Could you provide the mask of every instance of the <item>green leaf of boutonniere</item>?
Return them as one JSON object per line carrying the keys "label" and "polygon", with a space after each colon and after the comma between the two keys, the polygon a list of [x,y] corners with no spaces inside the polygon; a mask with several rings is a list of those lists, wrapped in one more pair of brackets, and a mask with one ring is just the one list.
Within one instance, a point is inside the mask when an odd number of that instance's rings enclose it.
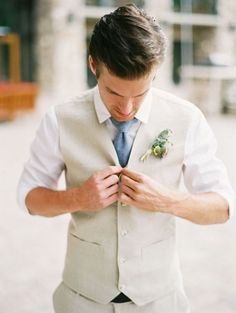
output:
{"label": "green leaf of boutonniere", "polygon": [[174,145],[169,140],[172,134],[172,131],[169,129],[164,129],[153,142],[151,146],[146,152],[140,159],[141,161],[145,161],[150,155],[153,155],[158,158],[162,158],[167,155],[168,152],[171,145]]}

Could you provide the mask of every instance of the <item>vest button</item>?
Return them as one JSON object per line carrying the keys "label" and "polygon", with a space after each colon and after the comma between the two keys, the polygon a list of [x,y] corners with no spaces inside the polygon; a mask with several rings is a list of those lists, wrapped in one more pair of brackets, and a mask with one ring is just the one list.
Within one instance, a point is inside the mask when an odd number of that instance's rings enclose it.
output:
{"label": "vest button", "polygon": [[120,263],[125,263],[126,259],[122,257],[120,259]]}
{"label": "vest button", "polygon": [[121,234],[122,236],[126,236],[128,233],[128,231],[124,229],[121,231]]}
{"label": "vest button", "polygon": [[121,292],[122,290],[122,293],[125,289],[125,285],[120,285],[119,288]]}

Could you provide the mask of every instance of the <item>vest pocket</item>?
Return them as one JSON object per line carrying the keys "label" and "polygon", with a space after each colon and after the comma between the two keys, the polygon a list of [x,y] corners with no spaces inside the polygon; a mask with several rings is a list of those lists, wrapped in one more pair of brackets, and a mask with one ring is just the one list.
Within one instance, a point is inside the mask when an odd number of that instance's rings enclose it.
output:
{"label": "vest pocket", "polygon": [[86,244],[86,243],[90,244],[94,244],[95,245],[101,246],[101,244],[97,242],[93,241],[89,241],[79,236],[75,233],[74,232],[70,232],[70,234],[71,236],[76,238],[80,241]]}
{"label": "vest pocket", "polygon": [[69,233],[68,240],[66,261],[63,275],[63,279],[66,284],[72,289],[82,294],[87,295],[91,293],[91,290],[94,283],[94,277],[97,277],[99,272],[104,268],[104,247],[98,243],[94,242],[89,242],[84,239],[77,237],[74,233]]}
{"label": "vest pocket", "polygon": [[85,276],[94,275],[91,273],[97,272],[98,268],[103,266],[104,256],[104,247],[98,243],[94,242],[89,242],[76,236],[70,232],[68,240],[67,253],[67,257],[66,264],[71,273],[77,273],[75,276],[84,278]]}

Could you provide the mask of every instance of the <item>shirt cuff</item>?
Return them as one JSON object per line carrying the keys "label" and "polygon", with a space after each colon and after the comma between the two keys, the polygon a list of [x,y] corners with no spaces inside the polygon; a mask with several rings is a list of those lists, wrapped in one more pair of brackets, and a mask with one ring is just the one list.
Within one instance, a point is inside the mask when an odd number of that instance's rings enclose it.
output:
{"label": "shirt cuff", "polygon": [[27,195],[34,187],[32,189],[32,186],[28,186],[24,184],[20,183],[18,186],[17,196],[17,200],[18,204],[22,211],[29,213],[29,211],[25,203],[25,200]]}

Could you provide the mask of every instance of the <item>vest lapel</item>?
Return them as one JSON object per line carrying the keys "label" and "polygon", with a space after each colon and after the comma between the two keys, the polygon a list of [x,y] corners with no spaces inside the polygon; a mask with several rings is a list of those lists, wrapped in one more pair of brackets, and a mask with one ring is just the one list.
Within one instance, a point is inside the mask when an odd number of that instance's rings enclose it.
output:
{"label": "vest lapel", "polygon": [[[157,107],[153,108],[152,106],[152,109],[150,113],[149,120],[147,124],[141,123],[135,138],[130,155],[129,162],[128,161],[127,167],[131,168],[137,166],[138,163],[141,164],[140,161],[141,156],[150,148],[152,143],[155,139],[160,133],[162,131],[167,128],[170,128],[171,122],[167,117],[163,117],[163,114],[161,111],[161,107],[159,108]],[[158,116],[162,116],[162,118],[161,118],[157,120],[156,117]],[[155,113],[153,113],[154,108],[155,109]]]}
{"label": "vest lapel", "polygon": [[119,162],[117,154],[112,141],[108,133],[108,131],[105,122],[101,124],[100,123],[96,130],[96,135],[97,133],[98,138],[102,138],[102,145],[104,149],[104,151],[109,157],[113,162],[110,162],[116,164],[114,165],[119,165]]}
{"label": "vest lapel", "polygon": [[[145,124],[141,123],[135,138],[133,144],[128,162],[127,167],[131,168],[133,163],[137,163],[136,162],[141,156],[142,151],[144,150],[145,144],[149,139],[151,136],[150,128]],[[136,158],[137,160],[135,160]]]}

